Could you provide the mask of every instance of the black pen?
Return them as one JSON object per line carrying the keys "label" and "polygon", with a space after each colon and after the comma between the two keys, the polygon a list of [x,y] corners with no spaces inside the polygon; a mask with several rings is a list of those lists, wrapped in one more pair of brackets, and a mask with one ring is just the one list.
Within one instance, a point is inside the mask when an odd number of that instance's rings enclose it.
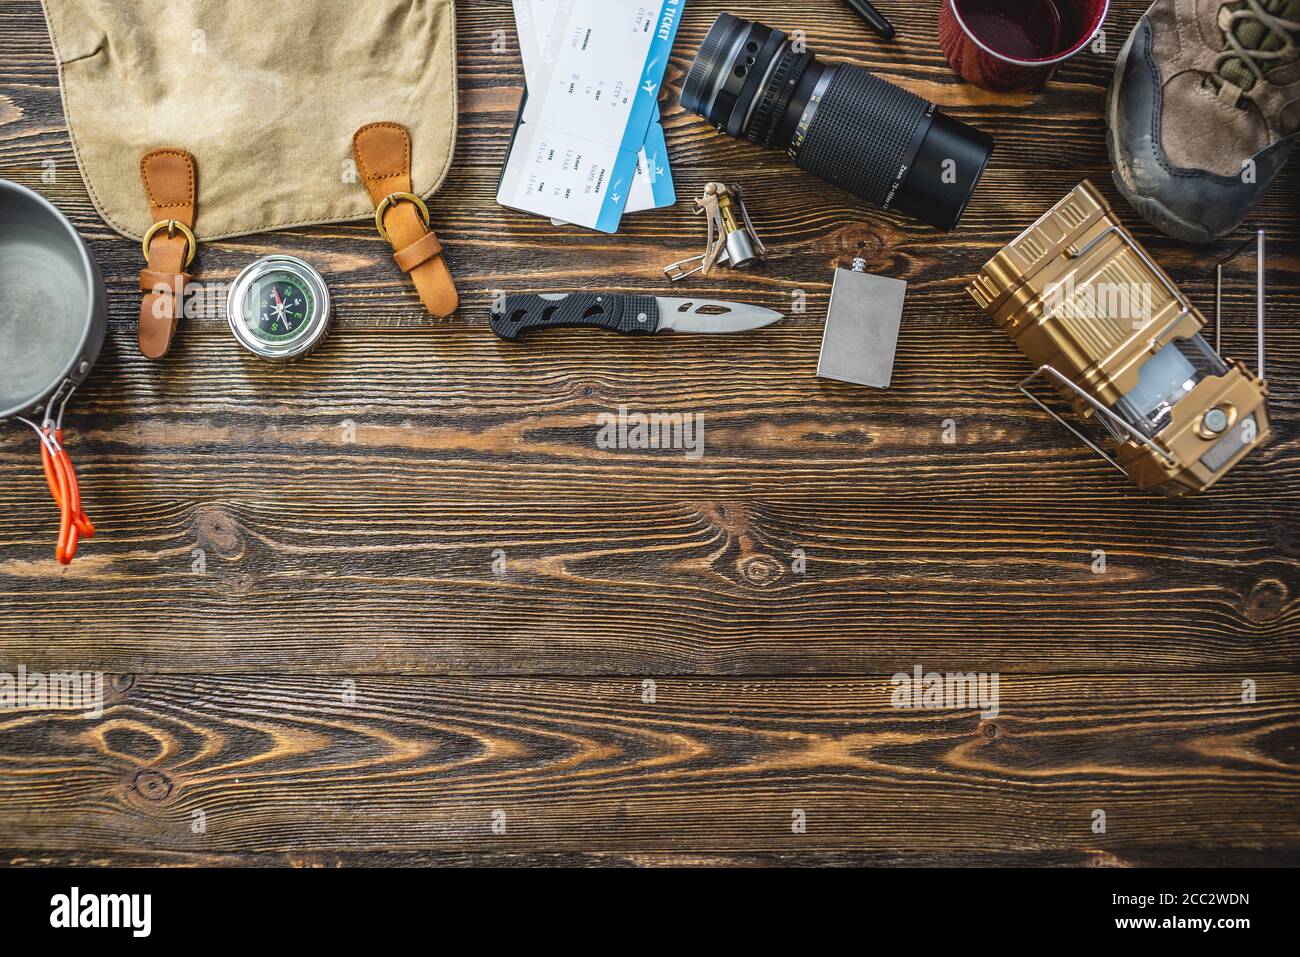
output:
{"label": "black pen", "polygon": [[886,40],[890,40],[895,37],[896,31],[892,24],[881,14],[876,10],[868,0],[847,0],[848,4],[877,32]]}

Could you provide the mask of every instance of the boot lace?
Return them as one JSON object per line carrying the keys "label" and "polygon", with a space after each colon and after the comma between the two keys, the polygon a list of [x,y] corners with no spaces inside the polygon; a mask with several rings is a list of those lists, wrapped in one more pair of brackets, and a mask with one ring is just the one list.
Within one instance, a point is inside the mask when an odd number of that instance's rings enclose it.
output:
{"label": "boot lace", "polygon": [[[1297,51],[1296,37],[1300,34],[1300,22],[1288,20],[1274,14],[1263,8],[1258,0],[1245,0],[1246,7],[1231,11],[1225,11],[1228,15],[1225,22],[1221,22],[1228,48],[1219,54],[1214,65],[1215,74],[1227,84],[1233,81],[1222,73],[1225,64],[1231,60],[1239,60],[1254,76],[1258,82],[1268,82],[1266,72],[1284,60],[1295,56]],[[1242,45],[1236,35],[1238,22],[1254,20],[1271,33],[1281,37],[1284,43],[1283,47],[1277,50],[1249,49]]]}

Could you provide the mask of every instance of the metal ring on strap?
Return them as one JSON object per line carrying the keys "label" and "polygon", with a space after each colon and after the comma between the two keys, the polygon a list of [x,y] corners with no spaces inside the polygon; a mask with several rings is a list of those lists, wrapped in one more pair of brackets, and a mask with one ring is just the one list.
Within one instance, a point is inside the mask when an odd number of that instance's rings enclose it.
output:
{"label": "metal ring on strap", "polygon": [[195,257],[197,248],[197,240],[191,229],[182,222],[175,220],[164,220],[153,224],[145,234],[142,240],[142,248],[145,259],[147,263],[150,257],[149,248],[152,238],[165,228],[169,237],[173,237],[178,229],[187,241],[187,249],[184,267],[188,267]]}
{"label": "metal ring on strap", "polygon": [[420,217],[426,228],[430,225],[430,215],[426,204],[418,195],[408,192],[396,192],[385,197],[377,206],[375,217],[376,228],[382,238],[391,243],[389,235],[384,226],[384,216],[388,209],[401,201],[407,201],[415,204],[419,212]]}

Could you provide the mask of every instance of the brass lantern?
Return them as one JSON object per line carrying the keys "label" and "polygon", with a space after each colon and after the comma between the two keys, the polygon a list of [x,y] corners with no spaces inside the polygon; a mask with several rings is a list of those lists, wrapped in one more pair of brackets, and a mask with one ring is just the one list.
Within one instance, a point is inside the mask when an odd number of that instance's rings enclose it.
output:
{"label": "brass lantern", "polygon": [[[1207,322],[1123,224],[1093,185],[1086,180],[993,258],[966,289],[979,305],[1015,341],[1037,370],[1020,385],[1025,394],[1135,482],[1139,488],[1175,497],[1209,488],[1269,437],[1268,386],[1263,377],[1263,233],[1258,236],[1259,375],[1253,374],[1240,362],[1222,359],[1200,333]],[[1051,383],[1080,417],[1099,420],[1109,434],[1109,441],[1095,442],[1050,410],[1028,388],[1039,377]]]}

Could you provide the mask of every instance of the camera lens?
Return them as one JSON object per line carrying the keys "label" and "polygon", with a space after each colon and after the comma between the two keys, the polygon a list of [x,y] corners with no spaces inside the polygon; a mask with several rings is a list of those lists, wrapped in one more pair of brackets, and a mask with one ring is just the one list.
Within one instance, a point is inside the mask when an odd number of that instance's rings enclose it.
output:
{"label": "camera lens", "polygon": [[724,13],[717,18],[689,71],[680,97],[683,108],[704,117],[720,131],[765,147],[785,150],[800,168],[886,209],[899,209],[938,229],[952,229],[959,221],[993,151],[993,138],[938,111],[935,105],[852,64],[825,64],[781,31]]}

